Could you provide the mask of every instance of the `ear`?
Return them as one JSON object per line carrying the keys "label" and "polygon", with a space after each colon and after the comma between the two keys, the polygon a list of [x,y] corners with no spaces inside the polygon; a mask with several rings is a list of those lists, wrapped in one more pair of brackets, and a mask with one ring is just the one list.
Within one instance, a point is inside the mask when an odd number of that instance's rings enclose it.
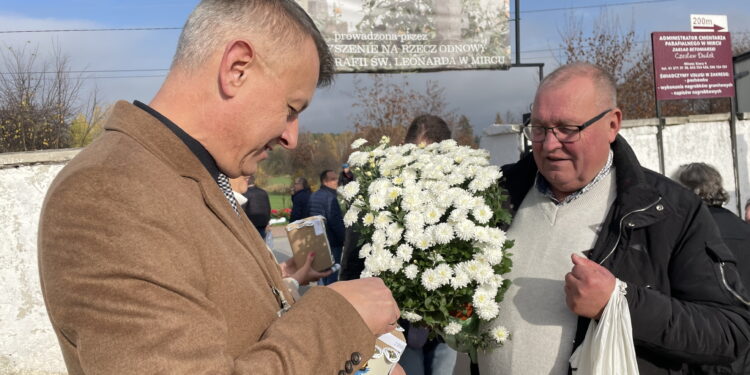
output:
{"label": "ear", "polygon": [[219,84],[222,95],[228,97],[232,97],[236,96],[240,88],[248,79],[250,70],[255,62],[255,51],[253,46],[248,42],[244,40],[234,40],[228,43],[224,51],[220,65],[219,76]]}
{"label": "ear", "polygon": [[610,117],[609,130],[609,141],[610,143],[614,142],[619,131],[621,127],[622,117],[622,111],[618,108],[614,108],[612,111],[612,116]]}

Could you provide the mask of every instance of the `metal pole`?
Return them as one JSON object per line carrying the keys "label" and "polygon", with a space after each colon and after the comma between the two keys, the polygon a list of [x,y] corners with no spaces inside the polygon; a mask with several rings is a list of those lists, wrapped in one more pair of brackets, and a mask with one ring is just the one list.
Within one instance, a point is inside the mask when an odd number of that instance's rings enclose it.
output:
{"label": "metal pole", "polygon": [[515,64],[521,64],[520,45],[520,0],[515,0],[515,58]]}
{"label": "metal pole", "polygon": [[660,103],[657,99],[656,103],[656,115],[658,120],[657,133],[657,143],[659,162],[660,173],[663,175],[665,174],[664,145],[663,147],[663,136],[664,120],[662,119],[661,112]]}
{"label": "metal pole", "polygon": [[734,98],[730,97],[731,108],[730,119],[730,135],[733,164],[734,180],[736,192],[738,213],[740,217],[743,217],[743,207],[741,197],[739,171],[739,164],[737,152],[736,116],[736,103]]}

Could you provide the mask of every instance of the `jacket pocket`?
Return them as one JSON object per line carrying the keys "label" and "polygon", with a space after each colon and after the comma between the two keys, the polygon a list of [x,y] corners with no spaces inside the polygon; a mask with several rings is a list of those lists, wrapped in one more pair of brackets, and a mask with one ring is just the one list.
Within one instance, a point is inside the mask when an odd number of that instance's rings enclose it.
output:
{"label": "jacket pocket", "polygon": [[748,292],[745,285],[744,286],[736,266],[736,259],[734,255],[728,247],[722,242],[718,241],[716,242],[707,242],[706,249],[708,254],[715,263],[714,270],[724,290],[732,300],[746,306],[750,306],[750,300]]}

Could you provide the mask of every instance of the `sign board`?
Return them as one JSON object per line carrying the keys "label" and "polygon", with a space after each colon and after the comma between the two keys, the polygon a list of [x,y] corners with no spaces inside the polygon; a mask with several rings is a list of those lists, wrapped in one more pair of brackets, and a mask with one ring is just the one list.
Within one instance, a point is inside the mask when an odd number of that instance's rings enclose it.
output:
{"label": "sign board", "polygon": [[707,15],[693,14],[690,16],[691,28],[691,32],[728,32],[728,21],[726,15]]}
{"label": "sign board", "polygon": [[731,46],[730,33],[656,32],[652,34],[652,42],[656,100],[693,99],[706,98],[733,97],[735,93],[733,77],[732,51]]}
{"label": "sign board", "polygon": [[411,1],[395,0],[297,0],[300,5],[307,10],[325,38],[334,56],[337,72],[398,72],[477,69],[508,69],[510,65],[509,26],[509,0],[415,0]]}

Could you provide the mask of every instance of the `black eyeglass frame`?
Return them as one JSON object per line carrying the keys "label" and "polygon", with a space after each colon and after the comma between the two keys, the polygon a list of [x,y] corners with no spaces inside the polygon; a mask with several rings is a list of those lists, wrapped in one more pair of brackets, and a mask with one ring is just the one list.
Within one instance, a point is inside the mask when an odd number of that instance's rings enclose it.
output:
{"label": "black eyeglass frame", "polygon": [[[530,119],[524,126],[522,130],[525,136],[533,143],[542,143],[546,138],[548,131],[551,131],[557,140],[562,143],[572,143],[580,140],[580,132],[598,121],[615,108],[609,108],[580,125],[561,125],[552,127],[538,126],[534,126],[530,124]],[[575,128],[579,129],[577,133],[578,137],[574,140],[562,140],[558,137],[558,133],[553,130],[562,127]],[[544,134],[541,140],[535,142],[529,133],[533,127],[544,129]]]}

